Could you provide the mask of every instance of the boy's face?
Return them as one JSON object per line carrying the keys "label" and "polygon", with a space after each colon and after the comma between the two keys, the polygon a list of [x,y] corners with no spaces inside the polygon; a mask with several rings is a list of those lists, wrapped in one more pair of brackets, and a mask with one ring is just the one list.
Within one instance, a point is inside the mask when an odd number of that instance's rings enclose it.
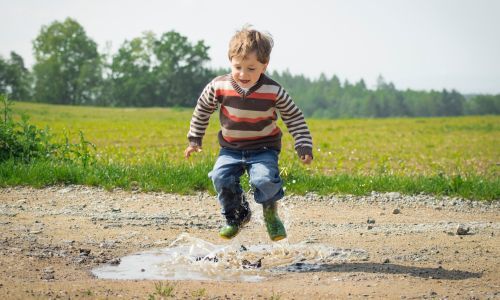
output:
{"label": "boy's face", "polygon": [[244,57],[232,57],[231,62],[232,76],[235,81],[243,88],[249,88],[253,86],[258,80],[261,74],[264,73],[268,64],[264,64],[258,61],[255,51]]}

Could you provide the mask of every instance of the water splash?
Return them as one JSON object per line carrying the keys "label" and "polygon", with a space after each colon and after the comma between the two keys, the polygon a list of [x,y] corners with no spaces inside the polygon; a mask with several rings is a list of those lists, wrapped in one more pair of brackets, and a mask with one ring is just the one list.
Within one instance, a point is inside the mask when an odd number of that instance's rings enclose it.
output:
{"label": "water splash", "polygon": [[173,280],[206,280],[258,282],[275,272],[289,272],[294,270],[286,267],[300,266],[304,264],[312,266],[331,263],[358,260],[365,260],[368,256],[365,250],[338,249],[319,244],[309,244],[305,242],[296,244],[280,243],[274,243],[270,245],[254,245],[246,246],[233,243],[226,245],[217,245],[191,236],[184,232],[167,248],[143,252],[123,257],[119,265],[106,265],[95,268],[92,272],[96,277],[103,279],[134,279]]}

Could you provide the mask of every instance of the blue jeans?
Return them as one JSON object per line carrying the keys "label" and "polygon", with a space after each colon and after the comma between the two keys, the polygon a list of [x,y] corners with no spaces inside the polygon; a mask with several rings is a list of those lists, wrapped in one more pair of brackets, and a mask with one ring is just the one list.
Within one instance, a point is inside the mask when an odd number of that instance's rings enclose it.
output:
{"label": "blue jeans", "polygon": [[250,178],[250,183],[254,191],[254,198],[256,202],[262,204],[279,200],[284,196],[284,192],[282,188],[282,181],[279,175],[278,162],[278,158],[279,152],[271,149],[251,150],[235,150],[226,148],[222,148],[213,169],[208,175],[212,180],[216,191],[218,195],[218,200],[222,208],[222,213],[227,217],[234,211],[239,209],[243,191],[240,182],[240,177],[247,171]]}

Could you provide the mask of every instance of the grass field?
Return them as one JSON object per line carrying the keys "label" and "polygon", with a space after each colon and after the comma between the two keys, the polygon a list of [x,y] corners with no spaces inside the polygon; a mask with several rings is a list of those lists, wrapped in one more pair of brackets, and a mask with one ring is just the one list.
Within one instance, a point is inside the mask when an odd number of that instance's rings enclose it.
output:
{"label": "grass field", "polygon": [[[307,167],[300,165],[293,148],[293,142],[284,125],[280,123],[284,136],[280,165],[287,189],[300,193],[310,191],[323,193],[336,192],[366,193],[372,189],[382,191],[391,190],[414,193],[419,191],[494,199],[499,198],[500,140],[500,116],[483,116],[476,117],[376,119],[321,120],[307,119],[315,143],[313,164]],[[205,137],[203,151],[187,161],[183,158],[183,152],[187,144],[186,136],[192,109],[137,108],[106,108],[59,106],[17,102],[13,107],[14,112],[28,114],[32,123],[40,127],[49,126],[57,139],[63,139],[66,133],[76,142],[79,130],[84,132],[86,139],[97,145],[97,156],[101,165],[126,165],[131,175],[135,169],[139,174],[145,166],[162,174],[168,167],[177,172],[184,167],[189,174],[189,168],[194,168],[202,180],[208,181],[195,189],[211,188],[205,173],[209,170],[217,154],[219,148],[216,137],[218,129],[217,113],[213,116]],[[482,186],[476,188],[489,190],[488,196],[480,196],[475,192],[448,192],[442,188],[426,188],[424,182],[429,181],[439,185],[441,179],[448,186],[474,184]],[[145,175],[138,184],[147,188],[147,182],[154,180]],[[154,184],[148,189],[165,189]],[[128,186],[130,179],[118,185]],[[342,183],[352,188],[342,187]]]}

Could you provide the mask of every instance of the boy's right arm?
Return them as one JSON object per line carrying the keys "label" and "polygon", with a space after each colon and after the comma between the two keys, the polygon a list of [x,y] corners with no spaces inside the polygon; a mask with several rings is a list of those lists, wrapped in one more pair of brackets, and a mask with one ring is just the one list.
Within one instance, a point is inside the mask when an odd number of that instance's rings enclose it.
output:
{"label": "boy's right arm", "polygon": [[191,119],[190,125],[190,129],[187,135],[189,141],[189,145],[186,149],[184,153],[185,157],[189,158],[190,154],[194,152],[201,152],[202,140],[206,129],[209,123],[210,116],[217,108],[217,103],[215,93],[214,80],[205,87],[199,98]]}

